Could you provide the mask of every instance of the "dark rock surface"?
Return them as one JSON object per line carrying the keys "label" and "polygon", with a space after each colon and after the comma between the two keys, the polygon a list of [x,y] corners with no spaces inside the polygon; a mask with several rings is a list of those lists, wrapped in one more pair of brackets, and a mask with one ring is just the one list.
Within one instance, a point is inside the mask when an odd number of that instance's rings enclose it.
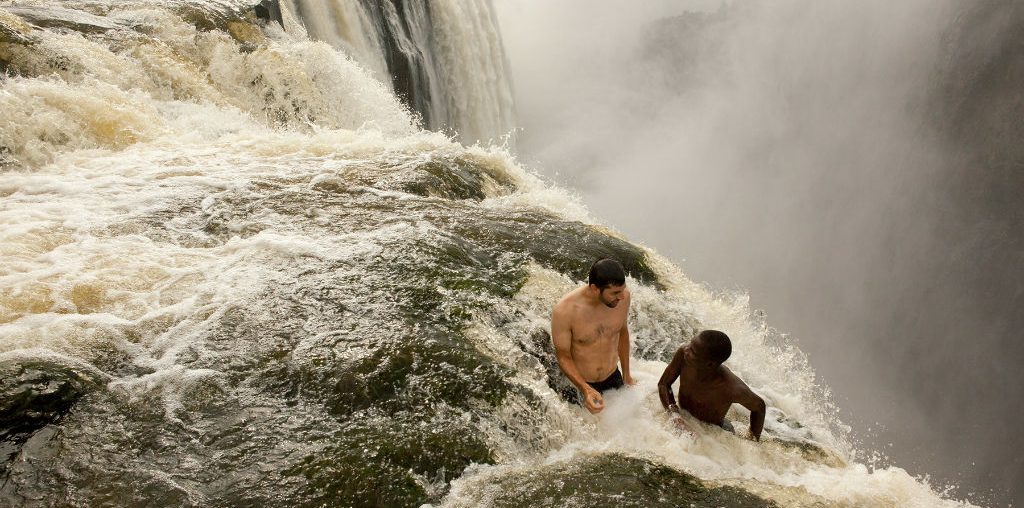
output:
{"label": "dark rock surface", "polygon": [[734,508],[775,507],[775,503],[735,487],[709,485],[686,473],[642,459],[613,454],[597,456],[581,462],[566,463],[537,468],[525,473],[508,475],[497,481],[496,487],[497,495],[490,501],[494,507],[523,507],[608,506],[646,508],[661,507],[711,507]]}
{"label": "dark rock surface", "polygon": [[98,387],[100,376],[86,368],[58,358],[45,356],[25,358],[0,358],[0,455],[3,459],[2,466],[6,471],[6,464],[32,434],[45,426],[59,421],[82,396]]}

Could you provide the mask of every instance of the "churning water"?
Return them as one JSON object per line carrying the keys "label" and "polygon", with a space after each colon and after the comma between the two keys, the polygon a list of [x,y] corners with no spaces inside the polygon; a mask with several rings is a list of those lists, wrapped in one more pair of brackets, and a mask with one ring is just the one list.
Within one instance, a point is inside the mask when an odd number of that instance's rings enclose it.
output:
{"label": "churning water", "polygon": [[[534,177],[500,146],[468,147],[424,125],[457,131],[466,139],[495,139],[507,131],[512,117],[502,52],[488,1],[433,0],[412,14],[377,12],[358,2],[325,3],[336,20],[312,22],[306,2],[161,1],[81,2],[6,2],[0,9],[0,212],[0,506],[558,506],[956,506],[934,487],[896,467],[874,468],[845,441],[845,430],[801,353],[752,313],[744,298],[718,295],[693,282],[664,258],[591,221],[573,196]],[[564,401],[546,330],[550,308],[600,255],[622,259],[635,295],[630,320],[638,385],[609,395],[606,412],[597,418]],[[714,428],[703,428],[697,437],[678,434],[662,415],[654,384],[675,348],[704,326],[726,331],[736,343],[730,364],[771,406],[765,441],[758,444]],[[416,60],[417,90],[430,96],[411,113],[382,74],[392,64],[380,52],[400,38],[374,24],[391,15],[408,33],[441,49]],[[742,409],[728,417],[745,427]]]}

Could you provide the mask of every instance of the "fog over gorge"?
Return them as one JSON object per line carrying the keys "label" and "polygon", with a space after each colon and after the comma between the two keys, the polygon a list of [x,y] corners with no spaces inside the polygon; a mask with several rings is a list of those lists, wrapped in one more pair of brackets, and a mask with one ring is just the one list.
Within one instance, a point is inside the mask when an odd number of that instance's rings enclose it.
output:
{"label": "fog over gorge", "polygon": [[880,464],[892,462],[985,506],[1022,502],[1022,439],[1016,430],[1024,381],[1021,370],[1024,291],[1024,169],[1021,85],[1024,74],[1024,8],[1010,1],[811,2],[541,2],[496,2],[514,83],[520,130],[517,142],[520,159],[579,192],[595,217],[678,262],[692,276],[719,291],[749,292],[752,308],[765,309],[768,323],[795,338],[835,400],[863,453],[881,452]]}

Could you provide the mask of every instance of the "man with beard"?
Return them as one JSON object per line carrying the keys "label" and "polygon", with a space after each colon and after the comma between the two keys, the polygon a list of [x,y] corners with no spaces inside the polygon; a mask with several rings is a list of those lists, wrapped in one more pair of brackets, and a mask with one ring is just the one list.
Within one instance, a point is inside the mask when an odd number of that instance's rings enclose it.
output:
{"label": "man with beard", "polygon": [[629,368],[630,338],[626,321],[630,303],[630,294],[625,285],[625,274],[622,265],[616,260],[604,258],[594,263],[590,270],[587,286],[580,287],[563,296],[553,309],[551,324],[551,335],[560,369],[583,397],[584,407],[594,415],[604,409],[603,391],[634,384]]}

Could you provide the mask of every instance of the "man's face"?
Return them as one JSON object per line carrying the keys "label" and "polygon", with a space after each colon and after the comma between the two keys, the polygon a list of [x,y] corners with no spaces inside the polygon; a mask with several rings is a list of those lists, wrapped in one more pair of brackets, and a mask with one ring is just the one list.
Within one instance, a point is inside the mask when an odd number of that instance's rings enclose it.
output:
{"label": "man's face", "polygon": [[692,339],[689,344],[684,347],[684,359],[689,364],[695,364],[703,360],[703,350],[700,337]]}
{"label": "man's face", "polygon": [[620,286],[610,286],[599,291],[599,298],[601,302],[611,309],[615,307],[625,298],[625,285]]}

